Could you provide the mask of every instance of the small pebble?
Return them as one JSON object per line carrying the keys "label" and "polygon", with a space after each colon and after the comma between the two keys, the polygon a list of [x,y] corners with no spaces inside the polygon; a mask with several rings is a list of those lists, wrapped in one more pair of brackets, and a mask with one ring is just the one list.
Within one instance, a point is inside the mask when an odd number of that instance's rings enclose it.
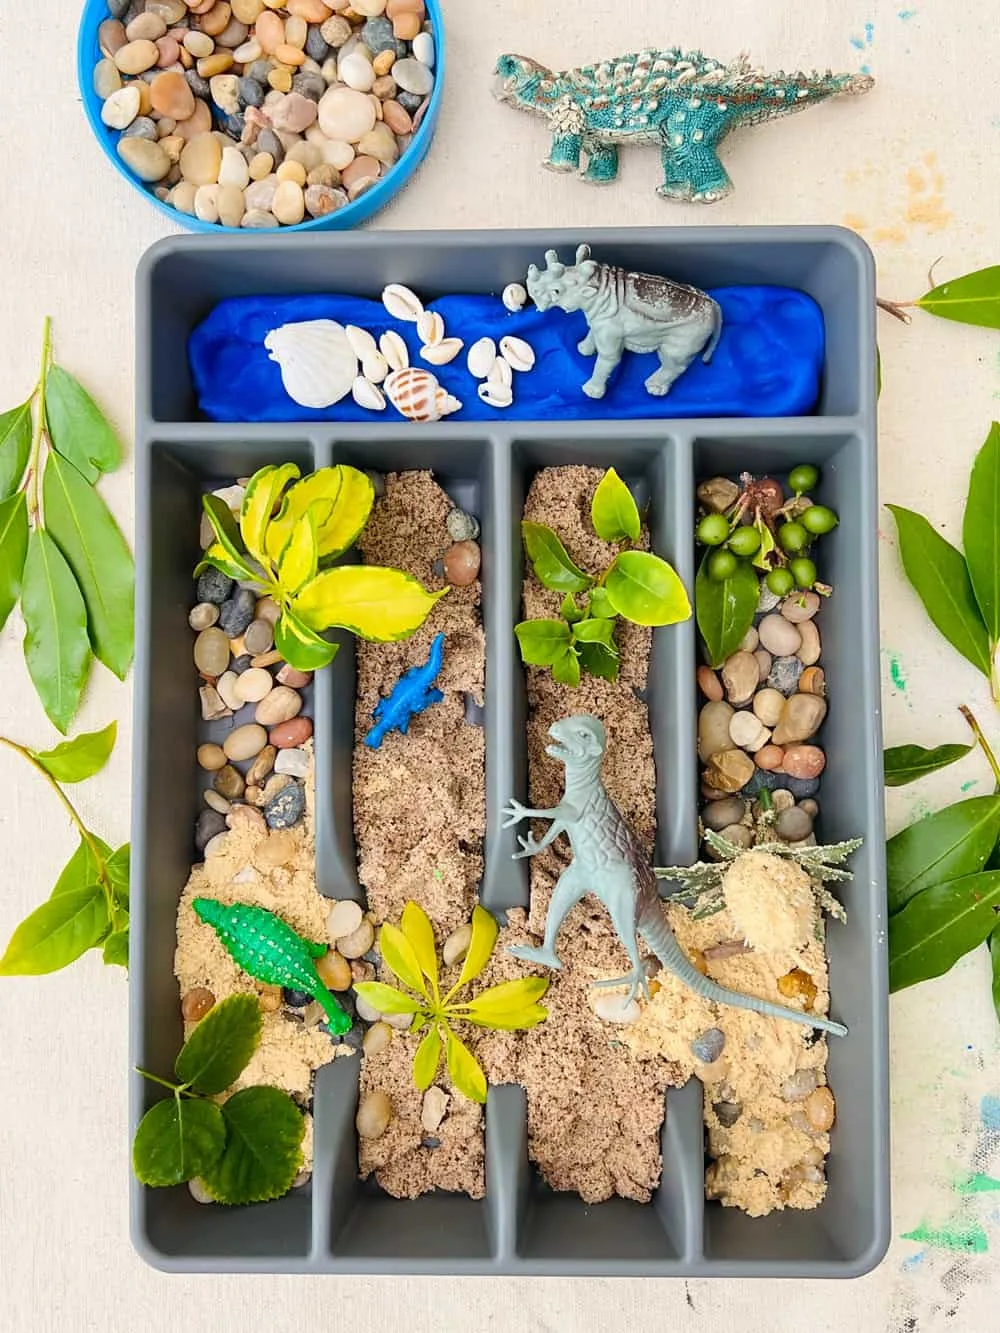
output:
{"label": "small pebble", "polygon": [[328,915],[326,924],[329,937],[335,941],[351,935],[358,930],[364,919],[364,913],[362,907],[354,901],[345,899],[334,904]]}
{"label": "small pebble", "polygon": [[276,678],[279,684],[285,685],[297,689],[302,689],[312,682],[312,673],[303,672],[285,664],[279,671]]}
{"label": "small pebble", "polygon": [[210,677],[217,677],[224,672],[228,664],[230,655],[228,639],[221,629],[211,627],[202,631],[195,641],[193,652],[194,662],[199,671]]}
{"label": "small pebble", "polygon": [[203,791],[203,797],[206,804],[212,809],[223,815],[228,815],[231,809],[231,803],[210,788]]}
{"label": "small pebble", "polygon": [[811,1129],[816,1132],[826,1132],[834,1125],[836,1111],[835,1100],[828,1086],[817,1087],[805,1100],[804,1110]]}
{"label": "small pebble", "polygon": [[819,815],[819,807],[817,802],[812,799],[806,799],[799,802],[799,807],[814,819]]}
{"label": "small pebble", "polygon": [[[274,690],[274,680],[270,673],[263,668],[250,667],[237,676],[235,689],[237,697],[241,703],[252,703],[259,704]],[[261,721],[259,717],[255,720]]]}
{"label": "small pebble", "polygon": [[741,650],[731,655],[724,663],[721,674],[727,700],[735,706],[747,703],[752,697],[759,683],[759,673],[757,663],[751,652]]}
{"label": "small pebble", "polygon": [[772,667],[772,656],[764,649],[758,648],[753,655],[758,664],[759,677],[761,682],[766,681]]}
{"label": "small pebble", "polygon": [[730,724],[730,738],[734,744],[752,753],[764,747],[771,738],[771,734],[754,712],[742,710],[734,714]]}
{"label": "small pebble", "polygon": [[815,666],[809,666],[803,672],[799,681],[799,691],[805,693],[825,697],[826,689],[825,674],[823,668]]}
{"label": "small pebble", "polygon": [[761,645],[775,656],[782,657],[793,656],[798,650],[802,641],[799,629],[782,616],[773,614],[765,617],[760,621],[759,632]]}
{"label": "small pebble", "polygon": [[785,748],[783,766],[786,773],[793,778],[807,780],[818,779],[826,764],[825,754],[818,746],[797,744]]}
{"label": "small pebble", "polygon": [[425,97],[433,90],[434,78],[429,68],[416,59],[405,58],[396,62],[393,67],[393,77],[398,86],[406,92],[419,97]]}
{"label": "small pebble", "polygon": [[199,852],[203,852],[213,838],[227,829],[226,817],[212,809],[205,809],[200,814],[197,821],[195,835],[195,846]]}
{"label": "small pebble", "polygon": [[697,1038],[691,1042],[691,1049],[696,1059],[705,1064],[711,1064],[720,1056],[725,1046],[725,1035],[719,1028],[709,1028]]}
{"label": "small pebble", "polygon": [[264,808],[264,816],[268,826],[273,829],[284,829],[294,826],[302,817],[305,811],[305,789],[299,784],[291,783],[269,801]]}
{"label": "small pebble", "polygon": [[352,983],[352,976],[350,964],[336,949],[332,949],[316,963],[317,972],[320,978],[329,989],[339,992],[347,991]]}
{"label": "small pebble", "polygon": [[797,656],[779,656],[774,658],[770,671],[767,677],[767,686],[778,691],[785,696],[790,696],[797,691],[798,683],[804,669],[803,664]]}
{"label": "small pebble", "polygon": [[386,1130],[392,1117],[393,1109],[389,1098],[383,1091],[375,1091],[362,1098],[356,1117],[356,1128],[359,1135],[363,1138],[374,1140],[379,1138]]}
{"label": "small pebble", "polygon": [[445,554],[442,561],[445,579],[453,586],[466,586],[474,582],[479,575],[481,559],[480,548],[476,542],[468,540],[454,544]]}
{"label": "small pebble", "polygon": [[250,589],[237,588],[231,597],[226,599],[220,607],[219,629],[231,640],[242,636],[253,620],[256,603],[256,596]]}
{"label": "small pebble", "polygon": [[720,831],[720,836],[735,846],[749,849],[754,842],[752,830],[741,824],[732,824]]}
{"label": "small pebble", "polygon": [[597,992],[592,1000],[592,1007],[597,1017],[605,1022],[626,1025],[636,1022],[641,1015],[640,1007],[636,1000],[629,1001],[627,996],[616,994],[604,994]]}
{"label": "small pebble", "polygon": [[195,987],[184,995],[181,1004],[182,1016],[185,1022],[198,1022],[215,1006],[216,998],[210,989],[202,987]]}
{"label": "small pebble", "polygon": [[359,994],[355,998],[356,1009],[358,1017],[363,1021],[369,1023],[373,1023],[379,1020],[381,1016],[380,1012],[364,998],[365,997]]}
{"label": "small pebble", "polygon": [[247,652],[256,655],[262,654],[270,650],[274,641],[273,625],[266,619],[256,619],[249,626],[244,635],[244,642]]}
{"label": "small pebble", "polygon": [[267,744],[267,731],[257,724],[246,724],[235,729],[226,737],[223,748],[228,759],[237,762],[249,760],[257,756]]}
{"label": "small pebble", "polygon": [[698,501],[709,513],[723,513],[732,506],[739,497],[740,487],[726,477],[716,477],[698,485],[696,493]]}
{"label": "small pebble", "polygon": [[754,762],[740,749],[729,748],[715,753],[710,758],[703,775],[706,782],[717,790],[734,793],[742,789],[753,776],[755,771]]}
{"label": "small pebble", "polygon": [[239,678],[236,672],[232,670],[226,670],[218,679],[216,686],[220,695],[229,709],[235,712],[239,710],[245,702],[237,691]]}
{"label": "small pebble", "polygon": [[790,776],[786,776],[783,780],[784,784],[797,801],[814,796],[819,790],[819,778],[802,779]]}
{"label": "small pebble", "polygon": [[699,712],[698,727],[698,755],[703,760],[709,760],[714,753],[730,748],[729,726],[734,711],[730,705],[723,701],[705,703]]}
{"label": "small pebble", "polygon": [[762,747],[755,754],[755,763],[759,769],[771,772],[778,770],[783,766],[784,752],[780,747],[770,744]]}
{"label": "small pebble", "polygon": [[272,868],[288,865],[296,854],[297,842],[293,832],[285,829],[271,831],[266,839],[258,845],[254,852],[255,862],[263,868]]}
{"label": "small pebble", "polygon": [[301,694],[287,686],[279,685],[269,691],[258,704],[255,713],[255,720],[264,726],[272,726],[289,721],[297,717],[301,710],[303,702]]}
{"label": "small pebble", "polygon": [[109,94],[102,107],[101,116],[103,123],[113,129],[123,130],[134,121],[140,110],[140,94],[136,84],[129,84]]}
{"label": "small pebble", "polygon": [[373,1024],[364,1035],[362,1047],[366,1055],[376,1055],[386,1048],[392,1040],[393,1030],[387,1023],[380,1021]]}
{"label": "small pebble", "polygon": [[804,1101],[817,1087],[817,1072],[813,1069],[802,1069],[790,1076],[782,1085],[782,1096],[787,1101]]}
{"label": "small pebble", "polygon": [[450,1096],[442,1089],[434,1084],[425,1092],[421,1106],[421,1126],[429,1134],[434,1134],[440,1126],[445,1117],[450,1101]]}
{"label": "small pebble", "polygon": [[717,801],[711,802],[705,807],[701,817],[705,826],[713,831],[718,832],[731,825],[740,823],[744,816],[746,807],[742,797],[732,796]]}
{"label": "small pebble", "polygon": [[203,854],[206,861],[214,857],[224,855],[228,846],[228,833],[222,832],[211,839],[204,848]]}
{"label": "small pebble", "polygon": [[799,968],[794,968],[788,973],[778,978],[777,984],[779,992],[787,998],[802,998],[805,1009],[811,1009],[817,994],[817,987],[810,974]]}
{"label": "small pebble", "polygon": [[783,694],[772,688],[765,688],[754,695],[752,705],[753,711],[764,725],[770,727],[776,726],[785,707],[786,700]]}
{"label": "small pebble", "polygon": [[155,66],[159,58],[159,52],[154,41],[146,38],[125,43],[114,53],[113,58],[119,71],[128,75],[138,75]]}
{"label": "small pebble", "polygon": [[470,946],[472,937],[472,924],[467,923],[457,929],[448,936],[444,943],[442,950],[442,955],[445,966],[452,967],[464,962]]}
{"label": "small pebble", "polygon": [[698,686],[705,698],[713,702],[722,701],[724,692],[722,685],[716,673],[706,665],[700,665],[697,670],[696,676]]}
{"label": "small pebble", "polygon": [[452,540],[457,543],[477,539],[480,534],[480,526],[476,518],[458,507],[451,509],[446,520],[447,531]]}
{"label": "small pebble", "polygon": [[245,789],[245,781],[240,771],[230,764],[226,764],[222,769],[218,770],[213,781],[213,786],[218,793],[229,800],[234,800],[242,796]]}
{"label": "small pebble", "polygon": [[814,735],[821,725],[827,713],[827,704],[823,698],[814,694],[798,693],[789,697],[785,702],[779,721],[774,730],[774,744],[786,745],[807,740]]}
{"label": "small pebble", "polygon": [[199,1177],[193,1177],[187,1184],[188,1191],[196,1202],[203,1205],[215,1204],[216,1201],[209,1191],[203,1180]]}
{"label": "small pebble", "polygon": [[739,1103],[728,1101],[721,1101],[713,1104],[712,1108],[722,1128],[731,1128],[740,1118],[743,1108]]}
{"label": "small pebble", "polygon": [[199,632],[215,625],[219,617],[219,607],[211,602],[203,602],[194,607],[189,614],[188,620],[191,628]]}
{"label": "small pebble", "polygon": [[308,753],[301,749],[286,749],[277,752],[273,767],[275,772],[288,775],[294,778],[305,778],[308,774],[310,767],[310,758]]}
{"label": "small pebble", "polygon": [[269,738],[272,745],[279,750],[300,748],[310,739],[313,733],[313,722],[308,718],[298,716],[289,721],[283,722],[271,728]]}
{"label": "small pebble", "polygon": [[209,772],[216,772],[223,768],[227,761],[225,753],[222,747],[215,744],[207,743],[198,747],[197,754],[197,759],[200,767]]}
{"label": "small pebble", "polygon": [[[337,938],[337,946],[339,951],[345,958],[350,960],[362,957],[371,949],[375,939],[373,925],[365,917],[356,930],[346,936]],[[408,1019],[412,1016],[404,1015]]]}
{"label": "small pebble", "polygon": [[286,1006],[293,1009],[306,1009],[312,1001],[312,997],[310,993],[287,987],[283,989],[283,1001]]}
{"label": "small pebble", "polygon": [[229,716],[232,711],[225,702],[215,687],[207,685],[200,688],[199,693],[203,721],[210,721]]}
{"label": "small pebble", "polygon": [[810,620],[817,614],[820,604],[820,598],[817,593],[810,591],[794,593],[785,598],[780,607],[780,614],[786,619],[795,624],[800,624]]}
{"label": "small pebble", "polygon": [[759,636],[757,630],[752,626],[744,636],[739,645],[739,650],[742,651],[752,653],[756,651],[759,645]]}
{"label": "small pebble", "polygon": [[807,621],[797,626],[800,636],[800,645],[797,651],[798,658],[806,668],[817,663],[821,655],[821,642],[818,629],[813,621]]}
{"label": "small pebble", "polygon": [[276,1012],[282,1007],[283,1001],[282,989],[279,985],[261,984],[259,988],[258,996],[262,1009],[266,1012]]}

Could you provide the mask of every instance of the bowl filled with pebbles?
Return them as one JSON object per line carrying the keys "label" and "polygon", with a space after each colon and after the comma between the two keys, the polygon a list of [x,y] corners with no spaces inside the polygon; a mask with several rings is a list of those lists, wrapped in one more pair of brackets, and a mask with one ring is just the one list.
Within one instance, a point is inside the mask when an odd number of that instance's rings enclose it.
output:
{"label": "bowl filled with pebbles", "polygon": [[115,168],[174,222],[195,231],[346,229],[362,223],[387,204],[409,181],[428,152],[440,110],[445,62],[440,0],[263,0],[86,0],[79,38],[78,75],[84,107],[95,136]]}

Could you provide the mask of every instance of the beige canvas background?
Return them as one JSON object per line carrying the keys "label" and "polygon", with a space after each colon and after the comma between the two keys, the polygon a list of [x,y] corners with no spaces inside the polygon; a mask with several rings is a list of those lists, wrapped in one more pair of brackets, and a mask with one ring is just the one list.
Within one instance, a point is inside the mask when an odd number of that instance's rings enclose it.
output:
{"label": "beige canvas background", "polygon": [[[384,228],[844,222],[863,231],[877,253],[881,295],[906,300],[924,291],[927,266],[941,255],[940,277],[1000,261],[1000,64],[993,2],[944,0],[707,0],[446,0],[450,72],[446,106],[432,156],[403,197],[374,224]],[[127,1233],[126,992],[122,976],[88,959],[63,975],[0,985],[0,1328],[6,1333],[297,1330],[587,1330],[736,1329],[751,1333],[983,1331],[996,1326],[996,1259],[899,1239],[914,1227],[944,1227],[956,1209],[955,1181],[972,1159],[980,1096],[1000,1092],[996,1022],[989,1001],[987,961],[982,952],[944,979],[893,1000],[894,1245],[878,1272],[854,1283],[563,1282],[165,1278],[146,1269],[130,1250]],[[0,0],[0,240],[0,408],[19,402],[34,381],[43,315],[54,316],[57,356],[92,388],[130,439],[133,347],[132,275],[139,256],[170,227],[109,169],[85,127],[74,77],[78,0],[26,5]],[[680,42],[726,58],[745,48],[768,67],[872,68],[880,84],[868,99],[835,103],[748,133],[727,152],[738,193],[708,211],[665,204],[656,197],[658,155],[650,150],[627,154],[621,183],[603,193],[537,170],[545,149],[544,128],[490,101],[490,72],[498,52],[521,49],[559,67],[648,45]],[[885,376],[880,447],[882,498],[927,511],[956,538],[970,463],[1000,399],[998,335],[918,317],[909,329],[883,317],[880,334]],[[1000,736],[984,684],[937,639],[902,580],[886,514],[882,568],[885,722],[888,743],[963,739],[957,704],[968,701]],[[74,842],[47,789],[9,753],[0,760],[0,941],[47,892]],[[107,771],[76,793],[86,819],[114,844],[129,836],[130,691],[98,669],[78,725],[88,729],[119,719],[119,746]],[[12,619],[0,641],[0,733],[40,746],[55,739],[27,681],[20,652],[21,626]],[[891,826],[957,797],[961,782],[989,790],[985,764],[971,758],[963,767],[889,799]],[[125,529],[132,534],[131,474],[123,469],[103,489]],[[994,1250],[1000,1243],[995,1194],[972,1203]]]}

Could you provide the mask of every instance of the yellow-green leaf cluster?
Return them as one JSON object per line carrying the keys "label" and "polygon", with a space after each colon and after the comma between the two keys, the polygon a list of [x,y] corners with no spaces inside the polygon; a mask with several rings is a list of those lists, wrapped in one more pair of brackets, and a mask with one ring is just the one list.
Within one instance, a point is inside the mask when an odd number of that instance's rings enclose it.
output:
{"label": "yellow-green leaf cluster", "polygon": [[470,1099],[484,1104],[487,1091],[486,1077],[476,1057],[453,1030],[457,1023],[498,1030],[526,1030],[546,1019],[548,1013],[539,1002],[550,985],[547,979],[531,977],[506,982],[484,990],[466,1001],[455,998],[486,968],[498,937],[498,926],[491,914],[478,905],[473,912],[470,944],[456,982],[442,995],[433,926],[422,908],[412,901],[406,904],[398,927],[386,923],[380,930],[379,946],[385,966],[408,988],[408,992],[380,982],[358,983],[355,991],[381,1014],[413,1014],[412,1031],[428,1027],[414,1057],[413,1076],[417,1088],[424,1092],[434,1081],[443,1051],[452,1085]]}
{"label": "yellow-green leaf cluster", "polygon": [[332,662],[339,647],[322,637],[327,630],[339,627],[368,640],[384,642],[406,639],[420,628],[445,590],[433,594],[404,571],[374,566],[332,565],[353,545],[367,524],[374,501],[374,488],[367,474],[345,464],[323,468],[303,478],[296,464],[287,463],[260,469],[248,482],[238,520],[219,497],[207,494],[202,502],[215,536],[198,570],[210,565],[239,580],[252,582],[276,601],[283,611],[275,629],[275,645],[286,661],[300,670],[313,671]]}

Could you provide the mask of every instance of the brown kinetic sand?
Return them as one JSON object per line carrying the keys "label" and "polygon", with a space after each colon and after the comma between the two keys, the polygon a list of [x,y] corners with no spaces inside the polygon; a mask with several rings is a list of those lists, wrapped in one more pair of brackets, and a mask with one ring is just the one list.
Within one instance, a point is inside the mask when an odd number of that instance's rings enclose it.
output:
{"label": "brown kinetic sand", "polygon": [[[466,693],[482,703],[485,677],[485,644],[479,609],[481,590],[479,582],[449,590],[418,633],[400,644],[359,643],[354,766],[354,816],[360,878],[376,921],[397,923],[408,899],[421,904],[434,925],[439,947],[448,934],[470,919],[483,869],[482,842],[485,826],[485,740],[482,728],[464,723]],[[480,1198],[485,1189],[482,1108],[452,1091],[443,1063],[436,1082],[452,1095],[448,1113],[433,1137],[440,1147],[422,1147],[421,1096],[412,1083],[412,1058],[418,1039],[397,1033],[385,1051],[362,1062],[361,1096],[381,1089],[393,1102],[393,1119],[379,1140],[359,1140],[361,1175],[375,1174],[379,1183],[389,1194],[411,1198],[433,1189],[465,1192]],[[433,567],[452,543],[445,524],[452,503],[428,471],[390,474],[360,543],[366,562],[404,569],[434,591],[447,585]],[[363,745],[374,707],[408,668],[426,661],[435,634],[446,632],[443,668],[436,682],[446,699],[413,719],[407,735],[391,731],[377,751]]]}

